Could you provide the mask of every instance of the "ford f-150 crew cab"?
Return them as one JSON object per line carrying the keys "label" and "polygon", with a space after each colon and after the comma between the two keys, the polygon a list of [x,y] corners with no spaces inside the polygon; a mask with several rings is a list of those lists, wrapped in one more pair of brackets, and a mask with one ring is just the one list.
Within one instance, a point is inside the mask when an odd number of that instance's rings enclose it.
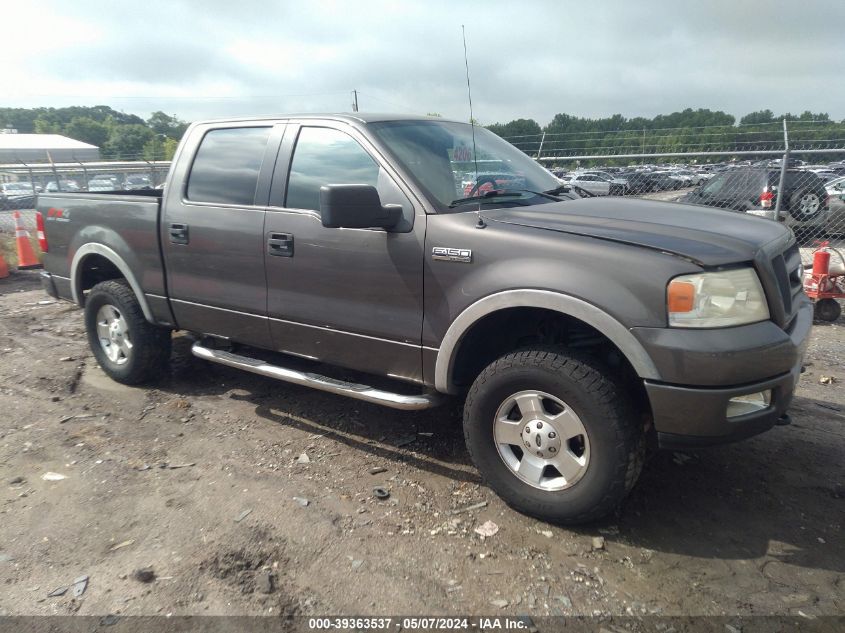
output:
{"label": "ford f-150 crew cab", "polygon": [[[45,288],[49,294],[82,305],[91,349],[102,369],[117,382],[139,383],[159,376],[169,359],[172,332],[182,330],[194,335],[193,353],[204,360],[408,411],[436,406],[448,395],[464,397],[464,433],[471,457],[492,488],[514,508],[548,520],[582,523],[614,510],[637,479],[648,443],[674,448],[715,444],[751,436],[784,421],[800,372],[813,312],[803,292],[800,253],[791,232],[775,222],[702,207],[634,199],[578,198],[535,161],[485,129],[436,118],[356,114],[295,116],[205,122],[192,125],[178,148],[163,191],[41,194],[36,204],[46,219]],[[373,379],[339,380],[335,367]],[[460,176],[475,173],[475,184],[465,191]]]}

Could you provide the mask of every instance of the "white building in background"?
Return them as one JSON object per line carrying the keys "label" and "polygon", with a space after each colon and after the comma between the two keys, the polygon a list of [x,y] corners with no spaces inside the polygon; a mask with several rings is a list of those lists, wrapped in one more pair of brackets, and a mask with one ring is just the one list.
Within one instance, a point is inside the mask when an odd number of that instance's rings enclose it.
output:
{"label": "white building in background", "polygon": [[51,160],[56,163],[84,161],[97,161],[100,157],[99,148],[58,134],[34,134],[0,133],[0,164],[27,162],[47,162]]}

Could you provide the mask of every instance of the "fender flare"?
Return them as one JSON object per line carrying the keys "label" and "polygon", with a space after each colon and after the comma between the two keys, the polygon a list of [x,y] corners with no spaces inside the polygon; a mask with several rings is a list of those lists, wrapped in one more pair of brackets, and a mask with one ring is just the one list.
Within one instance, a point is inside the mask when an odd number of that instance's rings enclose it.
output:
{"label": "fender flare", "polygon": [[543,290],[522,289],[499,292],[480,299],[461,312],[449,327],[438,350],[435,367],[435,389],[440,392],[455,394],[457,390],[453,382],[453,370],[456,353],[466,333],[482,318],[496,311],[516,307],[530,307],[548,309],[576,318],[594,327],[614,343],[630,363],[641,378],[659,380],[659,372],[645,349],[629,330],[613,317],[590,303],[569,295]]}
{"label": "fender flare", "polygon": [[72,296],[74,303],[84,308],[84,295],[81,287],[81,264],[86,257],[93,254],[100,255],[115,265],[127,281],[133,291],[147,321],[154,323],[154,319],[145,296],[136,278],[128,264],[110,247],[97,243],[85,243],[77,249],[72,260],[70,272]]}

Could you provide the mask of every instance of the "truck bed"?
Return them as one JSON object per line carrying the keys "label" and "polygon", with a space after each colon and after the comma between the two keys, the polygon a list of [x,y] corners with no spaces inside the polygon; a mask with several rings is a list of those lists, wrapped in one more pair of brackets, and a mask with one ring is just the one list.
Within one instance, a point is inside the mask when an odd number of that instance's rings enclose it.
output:
{"label": "truck bed", "polygon": [[48,251],[44,255],[45,270],[51,273],[58,297],[76,301],[96,280],[96,272],[78,288],[73,288],[71,283],[75,267],[91,265],[105,248],[113,252],[132,274],[134,282],[146,298],[151,311],[162,320],[170,320],[170,313],[166,298],[164,270],[159,247],[159,216],[162,194],[162,190],[141,190],[132,192],[121,191],[101,192],[56,192],[37,195],[36,207],[44,217]]}

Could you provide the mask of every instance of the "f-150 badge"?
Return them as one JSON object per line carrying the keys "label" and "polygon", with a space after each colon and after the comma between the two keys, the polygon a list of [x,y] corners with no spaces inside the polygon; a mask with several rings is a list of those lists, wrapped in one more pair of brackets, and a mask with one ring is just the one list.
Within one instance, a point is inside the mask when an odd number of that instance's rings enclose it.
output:
{"label": "f-150 badge", "polygon": [[464,249],[443,247],[433,247],[432,252],[432,256],[434,260],[469,263],[472,261],[472,251],[468,249]]}

